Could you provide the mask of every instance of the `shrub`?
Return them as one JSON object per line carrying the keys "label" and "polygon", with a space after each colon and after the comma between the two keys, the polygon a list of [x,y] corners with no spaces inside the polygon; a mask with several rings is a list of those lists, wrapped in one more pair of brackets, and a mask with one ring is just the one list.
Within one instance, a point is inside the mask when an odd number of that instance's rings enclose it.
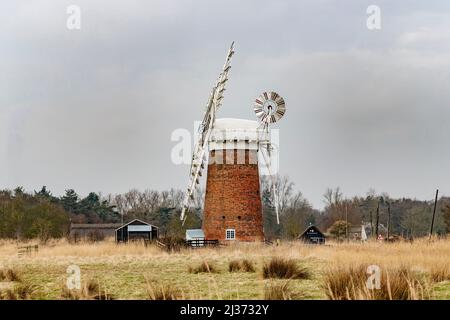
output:
{"label": "shrub", "polygon": [[237,272],[241,270],[241,265],[239,260],[233,260],[229,262],[229,272]]}
{"label": "shrub", "polygon": [[7,269],[0,269],[0,281],[20,281],[20,277],[18,272],[16,270],[9,268]]}
{"label": "shrub", "polygon": [[200,264],[196,266],[189,266],[188,271],[190,273],[195,273],[193,274],[202,273],[213,273],[217,272],[215,266],[209,263],[205,260]]}
{"label": "shrub", "polygon": [[241,260],[233,260],[229,262],[229,272],[237,272],[241,271],[244,272],[255,272],[255,270],[253,262],[249,260],[245,259]]}
{"label": "shrub", "polygon": [[186,243],[184,239],[179,237],[165,237],[160,239],[159,238],[159,242],[163,244],[165,246],[163,247],[168,253],[178,252],[185,248],[186,248]]}
{"label": "shrub", "polygon": [[255,272],[255,268],[253,262],[249,260],[245,259],[243,260],[242,261],[242,270],[245,272]]}
{"label": "shrub", "polygon": [[181,291],[171,285],[165,284],[152,283],[147,281],[146,292],[147,290],[148,299],[151,300],[176,300],[181,298],[182,296]]}
{"label": "shrub", "polygon": [[265,285],[264,289],[263,300],[292,300],[304,298],[302,294],[294,292],[290,286],[289,280],[280,282],[271,281]]}
{"label": "shrub", "polygon": [[269,278],[290,279],[307,279],[311,278],[311,274],[307,268],[298,266],[295,260],[289,259],[285,259],[276,257],[267,262],[263,266],[263,270],[262,274],[265,279]]}

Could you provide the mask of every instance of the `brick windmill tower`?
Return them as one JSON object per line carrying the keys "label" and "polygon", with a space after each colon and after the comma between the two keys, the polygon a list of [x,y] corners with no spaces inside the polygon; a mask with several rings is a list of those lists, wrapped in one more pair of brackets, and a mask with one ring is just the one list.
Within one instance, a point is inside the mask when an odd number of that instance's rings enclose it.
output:
{"label": "brick windmill tower", "polygon": [[274,92],[265,92],[255,100],[254,110],[259,121],[227,118],[223,119],[216,119],[216,113],[221,105],[230,68],[231,58],[234,53],[232,44],[227,55],[226,62],[208,101],[204,118],[199,129],[199,137],[193,155],[188,188],[186,192],[180,220],[185,221],[186,214],[194,197],[203,170],[207,163],[207,179],[202,228],[206,239],[217,239],[221,241],[263,241],[264,237],[260,180],[260,158],[262,158],[272,180],[272,188],[278,224],[279,221],[274,177],[271,173],[271,153],[273,149],[270,139],[269,125],[280,119],[285,114],[285,103],[282,97]]}

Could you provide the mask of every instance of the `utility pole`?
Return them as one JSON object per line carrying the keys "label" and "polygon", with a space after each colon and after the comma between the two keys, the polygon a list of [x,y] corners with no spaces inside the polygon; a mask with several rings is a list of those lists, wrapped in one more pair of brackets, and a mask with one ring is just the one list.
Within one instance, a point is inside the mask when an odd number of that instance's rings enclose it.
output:
{"label": "utility pole", "polygon": [[378,200],[378,202],[376,212],[376,217],[375,234],[375,239],[379,238],[378,237],[379,225],[379,212],[380,204],[380,200]]}
{"label": "utility pole", "polygon": [[373,225],[373,214],[372,210],[369,211],[370,217],[370,231],[373,237],[374,232]]}
{"label": "utility pole", "polygon": [[390,202],[387,202],[388,208],[388,213],[387,230],[387,241],[389,241],[390,231],[390,223],[391,213],[391,209]]}
{"label": "utility pole", "polygon": [[432,235],[433,231],[434,224],[435,218],[436,209],[437,205],[438,195],[439,190],[437,188],[436,192],[434,206],[432,218],[430,229],[429,239],[431,240]]}

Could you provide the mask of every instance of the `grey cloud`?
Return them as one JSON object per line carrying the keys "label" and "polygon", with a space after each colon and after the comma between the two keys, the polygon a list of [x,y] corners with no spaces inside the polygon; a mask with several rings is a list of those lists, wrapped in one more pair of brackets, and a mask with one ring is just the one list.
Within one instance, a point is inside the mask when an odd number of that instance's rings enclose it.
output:
{"label": "grey cloud", "polygon": [[445,194],[450,174],[444,167],[450,161],[450,150],[445,147],[449,137],[449,115],[450,51],[444,39],[448,38],[450,5],[445,1],[430,1],[425,7],[421,1],[390,2],[378,1],[382,11],[382,30],[372,33],[365,28],[365,8],[372,2],[350,1],[344,6],[340,1],[126,1],[77,1],[82,10],[82,30],[70,32],[65,27],[66,7],[74,1],[41,1],[3,2],[0,6],[0,40],[2,44],[0,58],[0,188],[21,185],[30,190],[46,185],[58,195],[70,186],[85,195],[88,191],[121,192],[133,187],[159,189],[186,186],[188,166],[175,166],[170,162],[171,134],[174,129],[183,127],[191,130],[194,121],[199,119],[211,87],[220,69],[229,43],[236,39],[236,53],[223,107],[218,116],[254,119],[251,101],[265,89],[274,89],[286,98],[288,111],[285,118],[279,123],[281,143],[281,173],[291,176],[299,190],[318,207],[322,206],[321,197],[326,187],[340,185],[347,195],[363,194],[371,187],[398,196],[432,198],[433,188],[440,186]]}

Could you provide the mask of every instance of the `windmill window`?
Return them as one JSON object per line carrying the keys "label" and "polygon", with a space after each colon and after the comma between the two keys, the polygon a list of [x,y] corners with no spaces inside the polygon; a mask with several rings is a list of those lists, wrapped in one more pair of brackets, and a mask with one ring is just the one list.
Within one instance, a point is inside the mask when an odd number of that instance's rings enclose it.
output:
{"label": "windmill window", "polygon": [[235,240],[235,229],[226,229],[226,240]]}

